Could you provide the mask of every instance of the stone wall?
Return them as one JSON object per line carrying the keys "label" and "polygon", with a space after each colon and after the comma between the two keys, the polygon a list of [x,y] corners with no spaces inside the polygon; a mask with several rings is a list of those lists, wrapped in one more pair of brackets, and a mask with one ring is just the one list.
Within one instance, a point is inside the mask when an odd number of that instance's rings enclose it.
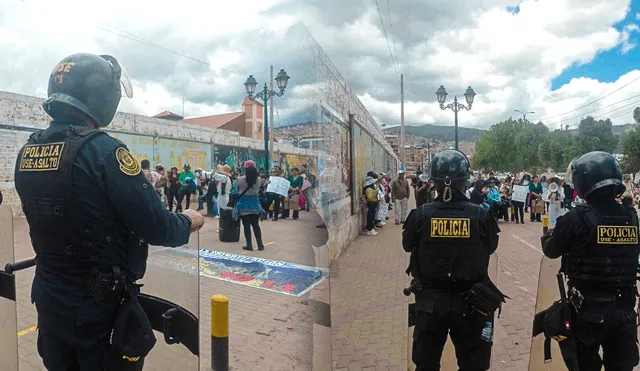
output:
{"label": "stone wall", "polygon": [[[17,153],[33,131],[46,128],[50,120],[41,107],[43,99],[4,92],[0,92],[0,189],[3,194],[5,203],[12,207],[16,216],[22,213],[19,200],[15,191],[14,178],[14,172]],[[175,141],[179,143],[194,144],[210,148],[209,152],[216,152],[216,147],[227,148],[231,147],[240,152],[261,154],[264,147],[264,141],[255,139],[242,137],[237,133],[225,130],[205,128],[184,123],[119,112],[106,130],[115,136],[131,136],[139,138],[147,137],[150,142],[157,143],[158,139],[163,140]],[[308,150],[299,149],[287,144],[274,143],[274,150],[280,153],[281,157],[286,158],[287,154],[308,158],[312,163],[318,154]],[[130,147],[133,145],[122,137],[121,139]],[[155,155],[148,154],[150,159]]]}
{"label": "stone wall", "polygon": [[[369,171],[386,172],[392,174],[397,171],[398,159],[390,145],[386,141],[380,127],[313,37],[309,34],[306,43],[312,57],[312,67],[306,80],[313,83],[313,99],[316,107],[314,121],[318,131],[325,140],[324,150],[319,157],[319,168],[326,170],[319,177],[319,199],[322,206],[322,215],[329,232],[328,246],[330,259],[335,260],[352,241],[362,233],[366,213],[362,207],[361,196],[361,188],[365,174]],[[309,136],[313,131],[304,129],[304,133]]]}

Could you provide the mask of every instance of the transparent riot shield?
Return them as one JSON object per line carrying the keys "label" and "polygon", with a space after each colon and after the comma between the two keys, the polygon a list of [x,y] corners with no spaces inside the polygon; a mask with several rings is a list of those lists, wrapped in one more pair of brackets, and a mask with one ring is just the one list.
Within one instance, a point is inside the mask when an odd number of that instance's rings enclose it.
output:
{"label": "transparent riot shield", "polygon": [[[537,314],[547,309],[556,301],[560,299],[560,293],[558,285],[557,274],[560,268],[561,263],[561,259],[551,259],[543,257],[540,264],[540,269],[537,296],[535,312]],[[532,340],[528,371],[555,371],[568,370],[561,355],[558,343],[554,340],[551,341],[551,362],[545,363],[544,350],[544,344],[545,338],[543,333],[536,335]]]}
{"label": "transparent riot shield", "polygon": [[[441,370],[456,370],[458,369],[456,356],[454,347],[450,337],[448,337],[442,356],[440,363],[441,365]],[[492,281],[499,288],[497,280],[498,270],[498,256],[494,253],[490,258],[488,270],[489,276]],[[413,322],[411,317],[409,321],[408,346],[408,369],[412,371],[415,370],[415,366],[412,361],[413,333]],[[493,321],[493,328],[495,329],[495,324],[498,319],[496,314]],[[410,307],[409,316],[412,317],[413,315],[412,311],[414,307]],[[411,300],[413,303],[415,299],[412,294]]]}
{"label": "transparent riot shield", "polygon": [[177,370],[186,371],[199,370],[200,366],[199,357],[199,286],[199,232],[191,234],[190,242],[183,246],[174,248],[150,246],[146,275],[138,282],[144,285],[141,289],[140,301],[149,318],[156,335],[157,341],[156,345],[144,361],[144,371],[173,371]]}
{"label": "transparent riot shield", "polygon": [[14,263],[14,247],[13,224],[13,217],[11,208],[6,205],[0,205],[0,369],[10,371],[18,371],[17,311],[15,294],[16,294],[14,275],[4,271],[5,267],[8,263]]}

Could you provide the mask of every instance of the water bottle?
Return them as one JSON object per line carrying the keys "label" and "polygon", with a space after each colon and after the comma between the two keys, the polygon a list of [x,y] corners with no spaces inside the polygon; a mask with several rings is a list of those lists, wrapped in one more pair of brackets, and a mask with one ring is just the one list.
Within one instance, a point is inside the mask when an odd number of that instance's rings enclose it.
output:
{"label": "water bottle", "polygon": [[483,341],[487,342],[491,342],[493,333],[492,322],[486,322],[481,334],[481,337]]}

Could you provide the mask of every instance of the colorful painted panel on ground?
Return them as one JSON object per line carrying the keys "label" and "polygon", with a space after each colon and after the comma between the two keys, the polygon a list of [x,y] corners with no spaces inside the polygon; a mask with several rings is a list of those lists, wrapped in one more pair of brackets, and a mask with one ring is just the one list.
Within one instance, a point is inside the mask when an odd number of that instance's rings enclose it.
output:
{"label": "colorful painted panel on ground", "polygon": [[285,262],[209,250],[200,249],[200,271],[202,276],[236,283],[294,296],[302,296],[310,290],[329,274],[326,269],[317,268]]}

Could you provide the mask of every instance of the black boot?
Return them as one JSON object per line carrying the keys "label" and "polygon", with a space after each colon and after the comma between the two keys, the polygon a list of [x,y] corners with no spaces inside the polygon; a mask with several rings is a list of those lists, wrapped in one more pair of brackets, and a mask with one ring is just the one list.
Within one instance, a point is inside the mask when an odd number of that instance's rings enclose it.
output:
{"label": "black boot", "polygon": [[264,250],[264,246],[262,241],[261,240],[257,240],[258,249],[259,251],[263,251]]}
{"label": "black boot", "polygon": [[297,210],[294,210],[293,212],[292,219],[297,220],[299,217],[299,212],[301,211]]}
{"label": "black boot", "polygon": [[245,246],[243,246],[243,249],[247,251],[253,251],[253,249],[251,245],[252,244],[248,244]]}

